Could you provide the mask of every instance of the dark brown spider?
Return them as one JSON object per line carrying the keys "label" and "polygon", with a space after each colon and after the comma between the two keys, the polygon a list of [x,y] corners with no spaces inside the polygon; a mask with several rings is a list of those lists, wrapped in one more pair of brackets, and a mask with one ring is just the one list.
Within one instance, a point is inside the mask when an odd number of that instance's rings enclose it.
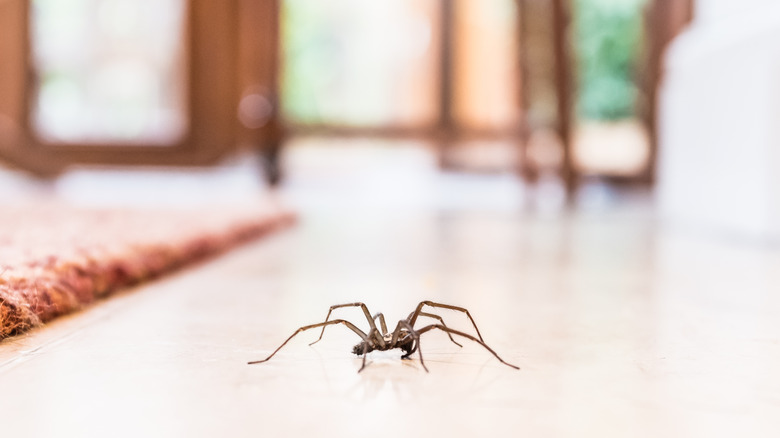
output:
{"label": "dark brown spider", "polygon": [[[311,344],[321,341],[326,325],[343,324],[360,336],[361,342],[353,347],[352,352],[357,355],[362,355],[362,365],[358,372],[362,371],[366,365],[366,354],[375,350],[384,351],[399,348],[404,352],[402,359],[407,359],[417,350],[420,362],[427,373],[428,370],[424,363],[420,345],[420,335],[433,329],[438,329],[446,332],[452,342],[462,347],[452,336],[454,334],[471,340],[480,344],[494,355],[499,361],[512,368],[519,369],[519,367],[508,363],[499,357],[495,351],[485,344],[473,319],[467,309],[460,307],[423,300],[407,318],[399,321],[394,331],[389,334],[383,313],[378,313],[372,317],[366,305],[360,302],[330,306],[325,322],[300,327],[272,353],[265,359],[247,363],[254,364],[268,361],[297,334],[313,328],[322,327],[319,338]],[[474,327],[477,337],[448,327],[444,324],[443,319],[438,315],[421,311],[424,306],[453,310],[465,313]],[[368,335],[348,321],[341,319],[330,320],[331,311],[345,307],[360,307],[367,318],[370,328]],[[413,327],[420,316],[437,319],[440,324],[432,324],[419,329]],[[378,328],[374,321],[378,319],[380,327]]]}

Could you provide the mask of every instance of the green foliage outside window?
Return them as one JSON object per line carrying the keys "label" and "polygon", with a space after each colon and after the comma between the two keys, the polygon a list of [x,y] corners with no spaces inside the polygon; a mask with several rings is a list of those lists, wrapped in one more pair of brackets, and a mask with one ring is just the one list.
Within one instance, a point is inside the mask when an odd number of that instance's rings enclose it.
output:
{"label": "green foliage outside window", "polygon": [[577,57],[578,105],[577,110],[580,117],[587,120],[616,120],[635,117],[639,92],[636,81],[643,36],[643,10],[647,0],[575,0],[574,28],[574,45]]}

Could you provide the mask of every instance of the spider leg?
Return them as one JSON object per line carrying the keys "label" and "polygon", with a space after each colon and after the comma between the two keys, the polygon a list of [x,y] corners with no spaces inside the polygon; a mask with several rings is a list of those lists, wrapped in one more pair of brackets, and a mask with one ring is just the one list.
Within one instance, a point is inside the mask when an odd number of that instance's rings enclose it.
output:
{"label": "spider leg", "polygon": [[[363,345],[362,360],[362,364],[358,372],[359,374],[366,366],[366,358],[368,351],[368,347],[369,343],[364,341]],[[368,337],[370,340],[371,336],[377,335],[376,334],[377,330],[375,329],[371,329],[373,330],[369,331]]]}
{"label": "spider leg", "polygon": [[[361,307],[362,310],[369,323],[370,330],[376,330],[377,328],[371,315],[367,307],[364,303],[360,302],[354,302],[356,303],[351,303],[336,305],[330,307],[325,320],[327,322],[333,310],[340,308],[349,307]],[[319,338],[310,344],[310,346],[320,341],[324,333],[325,326],[323,326]],[[381,336],[377,336],[379,344],[384,347],[385,343]]]}
{"label": "spider leg", "polygon": [[425,371],[429,373],[429,371],[424,363],[422,352],[420,346],[420,337],[418,332],[414,330],[410,323],[402,319],[399,323],[399,327],[403,325],[409,331],[410,335],[414,338],[415,342],[415,346],[411,352],[404,357],[408,357],[410,355],[417,349],[420,361],[420,362]]}
{"label": "spider leg", "polygon": [[391,345],[397,345],[397,342],[400,335],[400,333],[402,326],[401,322],[400,320],[393,332],[391,339]]}
{"label": "spider leg", "polygon": [[381,330],[381,335],[386,335],[388,332],[387,326],[385,320],[384,316],[381,312],[376,314],[373,317],[374,321],[378,319],[380,324]]}
{"label": "spider leg", "polygon": [[482,341],[473,336],[447,327],[442,325],[437,324],[433,324],[422,328],[417,331],[418,336],[422,334],[435,328],[450,333],[460,336],[464,337],[478,343],[493,354],[500,362],[515,369],[520,369],[520,368],[505,361],[492,349]]}
{"label": "spider leg", "polygon": [[457,311],[465,313],[468,318],[471,322],[473,326],[480,341],[484,342],[484,341],[480,333],[474,320],[466,308],[428,301],[421,301],[418,305],[414,312],[413,312],[408,320],[413,327],[415,323],[418,316],[420,316],[422,312],[422,308],[426,305],[431,307],[440,308]]}
{"label": "spider leg", "polygon": [[304,326],[299,328],[272,353],[266,358],[261,360],[248,362],[248,364],[255,364],[265,362],[270,359],[296,335],[304,331],[314,328],[337,324],[343,324],[359,335],[364,342],[367,342],[367,335],[351,323],[345,320],[337,319],[335,320],[327,321],[320,323]]}
{"label": "spider leg", "polygon": [[[417,315],[431,318],[436,319],[442,324],[440,325],[446,326],[442,317],[438,315],[430,313],[422,312],[421,312]],[[452,342],[460,347],[464,347],[461,344],[454,340],[453,336],[449,333],[447,333],[447,334]],[[407,317],[407,321],[410,319],[413,314],[410,314],[408,318]]]}

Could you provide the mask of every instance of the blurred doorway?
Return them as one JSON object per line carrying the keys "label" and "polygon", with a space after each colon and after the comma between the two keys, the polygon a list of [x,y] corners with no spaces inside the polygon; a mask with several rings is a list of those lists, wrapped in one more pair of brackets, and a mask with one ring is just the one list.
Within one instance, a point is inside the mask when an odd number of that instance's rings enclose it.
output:
{"label": "blurred doorway", "polygon": [[610,0],[574,0],[573,5],[572,45],[575,63],[574,130],[572,142],[574,164],[581,174],[628,178],[645,173],[648,167],[651,147],[648,127],[642,118],[647,108],[649,96],[646,88],[642,86],[643,75],[649,60],[646,53],[648,34],[643,20],[649,0],[625,0],[618,2]]}
{"label": "blurred doorway", "polygon": [[690,0],[331,0],[224,0],[171,0],[149,3],[125,0],[6,0],[0,4],[0,72],[6,80],[0,86],[0,153],[10,161],[43,173],[74,163],[153,164],[208,164],[234,150],[239,143],[266,151],[274,181],[282,135],[400,138],[420,138],[433,145],[443,167],[483,171],[519,171],[531,183],[542,173],[558,174],[571,192],[580,178],[592,175],[622,181],[650,182],[654,160],[655,89],[660,77],[661,54],[666,44],[690,19]]}
{"label": "blurred doorway", "polygon": [[288,133],[330,136],[428,139],[437,145],[443,166],[493,170],[518,169],[530,183],[543,174],[558,175],[571,192],[582,178],[597,177],[611,181],[646,184],[651,182],[655,156],[655,89],[660,77],[661,54],[667,42],[688,23],[678,17],[689,1],[645,0],[448,0],[362,2],[358,0],[336,0],[325,6],[314,0],[284,0],[282,10],[282,105]]}
{"label": "blurred doorway", "polygon": [[654,172],[656,149],[656,90],[662,74],[662,55],[668,43],[685,27],[692,17],[692,2],[688,0],[518,0],[521,7],[521,53],[523,58],[522,93],[524,97],[526,134],[522,169],[527,179],[534,180],[541,173],[556,172],[562,177],[568,191],[572,193],[583,180],[592,179],[606,180],[611,183],[651,184]]}

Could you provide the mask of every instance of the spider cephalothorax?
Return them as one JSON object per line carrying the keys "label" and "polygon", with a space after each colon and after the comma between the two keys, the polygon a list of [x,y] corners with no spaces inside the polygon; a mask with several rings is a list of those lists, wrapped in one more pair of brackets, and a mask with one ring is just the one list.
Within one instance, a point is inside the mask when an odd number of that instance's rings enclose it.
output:
{"label": "spider cephalothorax", "polygon": [[[365,304],[358,302],[331,306],[324,322],[301,327],[297,330],[272,353],[266,359],[249,362],[249,364],[262,363],[270,359],[295,336],[299,333],[313,328],[322,327],[319,338],[310,344],[311,345],[321,340],[326,326],[337,324],[343,324],[361,337],[361,342],[353,347],[352,352],[363,358],[362,365],[358,372],[362,371],[365,367],[367,353],[375,350],[384,351],[399,348],[404,352],[402,358],[407,359],[417,350],[421,365],[427,371],[420,348],[420,335],[433,329],[438,329],[447,333],[451,341],[459,346],[452,336],[453,334],[477,342],[489,351],[501,362],[515,369],[519,368],[502,360],[492,349],[485,344],[473,319],[467,309],[460,307],[437,303],[430,301],[422,301],[406,319],[400,320],[393,332],[388,332],[386,323],[382,313],[371,316]],[[454,310],[465,313],[471,322],[476,332],[476,337],[466,333],[447,327],[440,315],[422,312],[424,306]],[[345,307],[361,307],[371,328],[367,334],[348,321],[340,319],[330,320],[331,311]],[[440,324],[432,324],[419,329],[413,328],[419,316],[437,319]],[[379,320],[379,328],[374,322]]]}

